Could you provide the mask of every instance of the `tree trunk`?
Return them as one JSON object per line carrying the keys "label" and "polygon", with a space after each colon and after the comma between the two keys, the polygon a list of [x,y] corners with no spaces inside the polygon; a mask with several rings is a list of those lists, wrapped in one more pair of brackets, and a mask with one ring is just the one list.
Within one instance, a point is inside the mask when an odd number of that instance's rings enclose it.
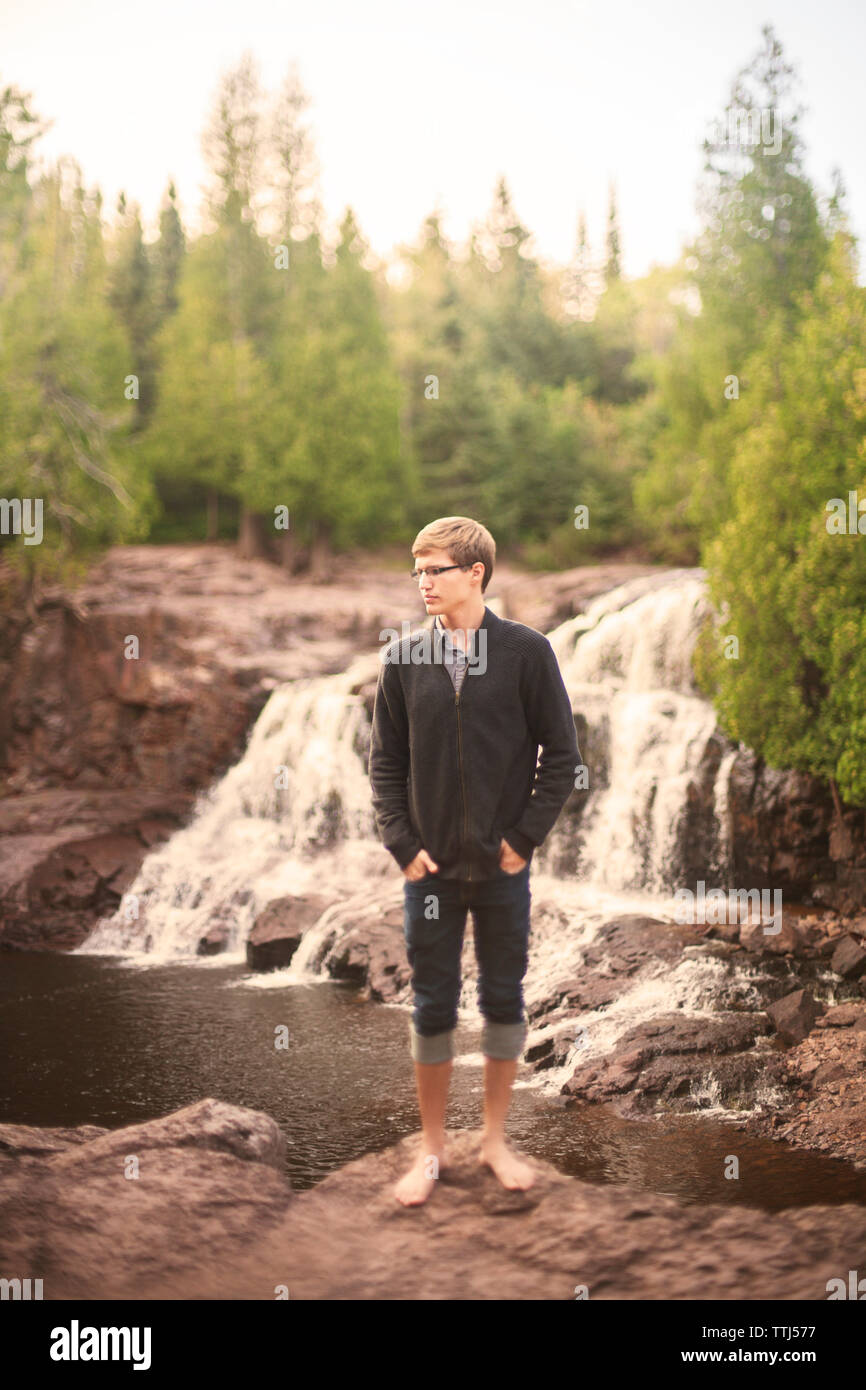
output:
{"label": "tree trunk", "polygon": [[280,564],[288,574],[294,574],[297,568],[298,560],[298,554],[295,533],[290,529],[281,533],[279,537]]}
{"label": "tree trunk", "polygon": [[264,514],[252,511],[244,506],[241,511],[238,540],[238,549],[239,559],[269,559],[267,518]]}
{"label": "tree trunk", "polygon": [[207,494],[207,535],[206,537],[208,541],[215,541],[218,535],[219,515],[219,498],[216,490],[210,489]]}
{"label": "tree trunk", "polygon": [[311,546],[310,557],[310,577],[314,582],[324,580],[329,576],[331,560],[330,535],[328,526],[324,523],[318,522],[316,527]]}

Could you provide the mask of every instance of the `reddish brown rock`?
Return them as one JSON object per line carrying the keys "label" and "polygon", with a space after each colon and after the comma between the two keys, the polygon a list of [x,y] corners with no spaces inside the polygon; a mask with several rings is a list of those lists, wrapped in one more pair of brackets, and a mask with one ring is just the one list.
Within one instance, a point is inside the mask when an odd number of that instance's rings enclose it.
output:
{"label": "reddish brown rock", "polygon": [[335,899],[316,895],[296,895],[273,900],[257,917],[246,943],[246,956],[248,965],[255,970],[268,970],[288,966],[305,933]]}
{"label": "reddish brown rock", "polygon": [[838,1005],[828,1009],[824,1016],[816,1021],[816,1027],[834,1028],[851,1027],[858,1029],[866,1028],[866,1004],[854,1001]]}
{"label": "reddish brown rock", "polygon": [[226,922],[215,923],[198,941],[196,954],[205,957],[217,955],[225,951],[229,937],[229,928]]}
{"label": "reddish brown rock", "polygon": [[0,1124],[0,1155],[6,1158],[30,1155],[39,1156],[62,1152],[71,1147],[88,1142],[112,1132],[106,1128],[93,1125],[74,1127],[33,1127],[11,1124]]}
{"label": "reddish brown rock", "polygon": [[[449,1131],[445,1163],[432,1196],[422,1208],[403,1208],[394,1200],[393,1187],[416,1153],[419,1134],[342,1167],[309,1191],[293,1194],[283,1165],[283,1135],[267,1115],[208,1100],[164,1119],[111,1132],[51,1156],[36,1157],[33,1141],[26,1156],[0,1164],[0,1265],[21,1277],[42,1278],[44,1299],[273,1299],[281,1289],[292,1300],[572,1300],[581,1285],[593,1300],[826,1300],[828,1281],[857,1266],[866,1242],[866,1210],[854,1204],[789,1209],[780,1215],[722,1205],[689,1204],[629,1186],[590,1183],[560,1174],[550,1163],[528,1156],[537,1178],[527,1192],[508,1192],[477,1160],[479,1132]],[[129,1156],[137,1158],[138,1177],[129,1178]]]}
{"label": "reddish brown rock", "polygon": [[705,1017],[685,1016],[676,1013],[663,1015],[627,1030],[608,1053],[579,1062],[562,1093],[588,1100],[617,1100],[617,1110],[625,1115],[647,1113],[660,1104],[682,1110],[699,1109],[708,1083],[714,1090],[713,1100],[732,1106],[747,1101],[772,1064],[767,1057],[754,1051],[755,1041],[769,1031],[766,1019],[760,1014],[727,1013]]}
{"label": "reddish brown rock", "polygon": [[614,561],[575,567],[560,572],[523,575],[501,585],[502,616],[526,624],[546,633],[568,619],[582,613],[594,598],[633,579],[663,572],[658,565],[624,561]]}
{"label": "reddish brown rock", "polygon": [[780,1037],[787,1043],[799,1043],[812,1030],[818,1017],[824,1012],[824,1006],[815,1000],[812,994],[806,989],[799,989],[787,995],[768,1006],[766,1011]]}
{"label": "reddish brown rock", "polygon": [[[527,1010],[527,1017],[537,1028],[550,1014],[564,1007],[580,1012],[602,1008],[621,995],[640,970],[661,960],[673,963],[681,958],[684,947],[701,942],[701,927],[692,925],[680,925],[637,914],[618,917],[603,924],[583,954],[582,964],[571,979],[564,979],[552,995]],[[546,905],[537,903],[535,913],[547,910]]]}
{"label": "reddish brown rock", "polygon": [[795,919],[783,912],[779,930],[766,932],[764,927],[776,925],[772,923],[755,921],[739,924],[739,941],[746,950],[759,952],[764,951],[776,954],[790,954],[801,957],[808,954],[811,938],[810,933]]}
{"label": "reddish brown rock", "polygon": [[756,887],[779,888],[792,900],[804,900],[839,911],[859,911],[866,896],[866,809],[849,807],[835,802],[830,787],[806,773],[768,768],[752,750],[739,748],[730,777],[728,805],[733,847],[732,878],[735,884]]}
{"label": "reddish brown rock", "polygon": [[404,990],[411,980],[411,970],[408,964],[403,931],[403,911],[399,906],[385,909],[378,919],[349,929],[331,948],[323,960],[324,967],[334,979],[351,981],[365,987],[366,998],[388,1003]]}
{"label": "reddish brown rock", "polygon": [[[788,1099],[782,1101],[773,1115],[754,1113],[747,1118],[747,1128],[754,1133],[784,1140],[802,1149],[815,1149],[866,1167],[866,1004],[859,1001],[839,1006],[817,1020],[813,1029],[803,1041],[782,1056],[782,1064]],[[854,1021],[837,1026],[834,1015]],[[805,1101],[795,1099],[798,1092],[806,1097]]]}
{"label": "reddish brown rock", "polygon": [[831,958],[831,970],[847,979],[858,979],[866,973],[866,946],[860,938],[852,934],[848,934],[841,938]]}
{"label": "reddish brown rock", "polygon": [[189,794],[130,789],[123,791],[45,791],[0,800],[0,947],[31,950],[72,949],[82,943],[100,916],[114,912],[149,850],[176,830],[187,817],[193,801]]}

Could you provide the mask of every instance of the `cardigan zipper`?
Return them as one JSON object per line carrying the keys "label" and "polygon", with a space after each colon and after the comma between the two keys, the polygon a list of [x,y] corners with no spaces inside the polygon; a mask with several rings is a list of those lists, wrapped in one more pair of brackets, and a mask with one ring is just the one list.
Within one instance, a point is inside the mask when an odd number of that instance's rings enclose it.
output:
{"label": "cardigan zipper", "polygon": [[[458,689],[455,693],[455,703],[457,718],[458,744],[458,755],[461,785],[461,793],[463,804],[463,821],[464,831],[463,835],[464,847],[468,846],[468,806],[464,774],[463,751],[462,730],[460,714],[460,693]],[[467,860],[467,879],[471,881],[471,862]]]}

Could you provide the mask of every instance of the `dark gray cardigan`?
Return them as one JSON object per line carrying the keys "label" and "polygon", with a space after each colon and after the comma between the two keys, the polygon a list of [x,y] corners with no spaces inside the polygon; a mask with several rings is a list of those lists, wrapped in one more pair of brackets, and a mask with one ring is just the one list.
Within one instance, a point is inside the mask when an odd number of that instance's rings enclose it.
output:
{"label": "dark gray cardigan", "polygon": [[487,607],[474,646],[475,668],[470,664],[457,696],[445,665],[434,654],[442,648],[434,633],[427,634],[435,659],[419,660],[418,634],[393,641],[383,650],[375,700],[369,770],[378,833],[402,870],[423,847],[439,866],[438,877],[478,880],[496,876],[502,837],[527,860],[550,832],[575,783],[575,772],[581,761],[570,700],[549,640],[531,627],[498,617]]}

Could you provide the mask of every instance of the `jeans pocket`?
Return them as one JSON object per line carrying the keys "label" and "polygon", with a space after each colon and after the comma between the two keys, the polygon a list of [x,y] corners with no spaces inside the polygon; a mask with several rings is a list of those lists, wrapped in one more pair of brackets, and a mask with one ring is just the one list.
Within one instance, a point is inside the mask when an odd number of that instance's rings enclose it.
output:
{"label": "jeans pocket", "polygon": [[422,885],[427,883],[437,877],[431,872],[429,871],[421,877],[416,879],[409,879],[403,874],[404,884],[415,885]]}

